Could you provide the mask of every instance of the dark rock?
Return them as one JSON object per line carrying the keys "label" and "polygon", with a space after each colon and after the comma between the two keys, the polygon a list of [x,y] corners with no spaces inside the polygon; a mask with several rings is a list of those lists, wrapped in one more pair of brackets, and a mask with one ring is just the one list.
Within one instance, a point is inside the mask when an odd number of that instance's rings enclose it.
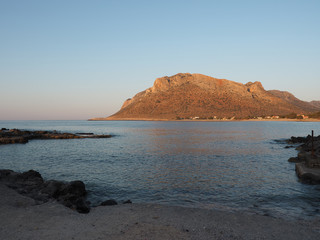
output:
{"label": "dark rock", "polygon": [[52,197],[47,194],[43,194],[39,192],[35,192],[33,196],[28,195],[32,198],[36,200],[38,204],[41,204],[47,202],[51,199],[51,198]]}
{"label": "dark rock", "polygon": [[65,206],[76,210],[80,213],[88,213],[90,209],[89,203],[85,201],[85,199],[87,192],[85,188],[85,184],[81,181],[63,182],[54,180],[44,181],[40,173],[36,171],[32,170],[26,172],[20,173],[5,169],[6,170],[0,170],[0,181],[3,181],[9,187],[16,190],[19,193],[35,199],[38,204],[46,202],[51,199],[56,199],[57,201]]}
{"label": "dark rock", "polygon": [[[298,144],[299,143],[306,143],[312,140],[310,139],[312,138],[311,135],[306,136],[308,137],[296,137],[292,136],[288,141],[290,143]],[[316,141],[318,137],[314,137],[314,138]]]}
{"label": "dark rock", "polygon": [[84,197],[87,193],[86,189],[85,188],[85,184],[81,181],[73,181],[69,183],[62,187],[61,192],[60,194],[63,195],[69,195],[67,194],[77,197]]}
{"label": "dark rock", "polygon": [[290,148],[294,148],[296,147],[291,145],[289,146],[285,146],[286,149]]}
{"label": "dark rock", "polygon": [[300,142],[300,146],[295,149],[299,151],[297,157],[292,157],[287,161],[296,163],[296,172],[301,181],[305,183],[314,184],[320,184],[320,135],[316,137],[315,135],[312,139],[312,136],[308,135],[307,137],[292,137],[286,142],[295,144]]}
{"label": "dark rock", "polygon": [[32,170],[29,170],[29,171],[21,173],[19,176],[22,177],[20,178],[24,180],[37,179],[41,179],[43,182],[43,179],[40,173],[36,171]]}
{"label": "dark rock", "polygon": [[30,186],[38,187],[42,185],[43,183],[43,179],[40,173],[36,171],[32,170],[26,171],[28,172],[18,173],[14,172],[10,170],[0,170],[2,171],[1,175],[1,179],[6,181],[12,185],[16,185],[25,187]]}
{"label": "dark rock", "polygon": [[8,138],[4,137],[1,137],[0,140],[0,144],[10,144],[21,143],[19,144],[27,143],[28,141],[28,139],[23,137],[12,137]]}
{"label": "dark rock", "polygon": [[22,143],[26,143],[30,140],[37,139],[69,139],[90,138],[108,138],[112,136],[110,135],[95,135],[92,133],[75,134],[69,133],[60,133],[54,130],[55,131],[22,131],[18,129],[13,129],[9,130],[0,130],[0,144],[7,144]]}
{"label": "dark rock", "polygon": [[85,199],[80,199],[82,198],[78,199],[77,199],[75,203],[76,209],[79,213],[89,213],[90,209],[89,205],[83,200]]}
{"label": "dark rock", "polygon": [[297,174],[299,178],[303,183],[312,184],[320,184],[320,169],[314,168],[310,168],[304,163],[296,163],[295,169]]}
{"label": "dark rock", "polygon": [[106,206],[117,205],[118,204],[115,200],[111,199],[109,200],[107,200],[101,203],[100,205],[102,206]]}
{"label": "dark rock", "polygon": [[67,207],[74,209],[81,213],[88,213],[90,209],[88,204],[85,201],[85,197],[87,193],[86,189],[85,188],[85,184],[81,181],[74,181],[69,183],[65,183],[56,181],[52,181],[52,182],[48,184],[44,190],[44,192],[47,192],[53,194],[51,196],[61,203]]}
{"label": "dark rock", "polygon": [[300,151],[297,156],[297,158],[301,161],[305,161],[307,157],[307,153],[303,151]]}
{"label": "dark rock", "polygon": [[61,192],[61,190],[64,186],[66,184],[60,181],[52,180],[48,180],[50,181],[46,181],[43,185],[43,187],[41,191],[43,193],[49,194],[47,195],[51,196],[56,199],[58,198]]}
{"label": "dark rock", "polygon": [[24,172],[20,174],[17,175],[17,182],[25,186],[33,186],[33,188],[40,187],[43,183],[44,182],[42,177],[40,173],[36,171],[32,170],[27,171],[29,172]]}
{"label": "dark rock", "polygon": [[288,162],[296,163],[301,162],[301,159],[300,161],[298,157],[292,157],[288,159]]}
{"label": "dark rock", "polygon": [[132,204],[132,201],[130,199],[125,201],[124,200],[123,204]]}
{"label": "dark rock", "polygon": [[13,173],[13,171],[8,169],[1,169],[0,172],[0,180],[4,178],[6,178]]}

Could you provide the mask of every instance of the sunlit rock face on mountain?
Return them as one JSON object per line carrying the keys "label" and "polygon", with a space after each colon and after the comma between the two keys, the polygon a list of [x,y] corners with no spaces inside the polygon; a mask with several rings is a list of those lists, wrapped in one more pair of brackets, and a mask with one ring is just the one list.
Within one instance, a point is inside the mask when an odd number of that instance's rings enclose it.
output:
{"label": "sunlit rock face on mountain", "polygon": [[260,82],[250,82],[243,84],[224,79],[219,79],[199,74],[180,73],[170,77],[167,76],[156,79],[152,87],[145,90],[137,94],[132,98],[125,101],[121,109],[117,113],[105,119],[114,120],[137,119],[165,119],[190,118],[194,117],[207,118],[217,117],[218,118],[231,117],[242,118],[262,116],[285,115],[293,112],[302,114],[319,110],[316,104],[301,101],[289,93],[275,90],[270,91],[266,91]]}

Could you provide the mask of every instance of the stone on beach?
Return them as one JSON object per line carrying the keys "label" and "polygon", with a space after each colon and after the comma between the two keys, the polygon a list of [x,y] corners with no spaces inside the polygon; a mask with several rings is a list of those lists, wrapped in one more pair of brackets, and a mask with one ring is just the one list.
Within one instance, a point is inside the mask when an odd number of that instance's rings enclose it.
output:
{"label": "stone on beach", "polygon": [[54,180],[44,181],[40,173],[36,171],[32,170],[26,172],[20,173],[15,172],[11,170],[0,170],[0,181],[5,183],[9,187],[24,195],[35,199],[37,203],[41,204],[49,201],[54,199],[65,206],[76,210],[81,213],[88,213],[90,210],[90,206],[85,200],[87,192],[85,188],[85,184],[81,181],[63,182]]}
{"label": "stone on beach", "polygon": [[108,206],[117,205],[118,203],[113,199],[108,200],[104,201],[99,205],[104,206]]}

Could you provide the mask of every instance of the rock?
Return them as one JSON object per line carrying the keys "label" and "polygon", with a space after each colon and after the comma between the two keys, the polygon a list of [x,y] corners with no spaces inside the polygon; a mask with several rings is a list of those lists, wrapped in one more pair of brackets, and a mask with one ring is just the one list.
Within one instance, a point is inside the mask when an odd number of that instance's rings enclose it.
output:
{"label": "rock", "polygon": [[87,192],[85,188],[85,184],[81,181],[72,181],[74,182],[66,183],[53,183],[49,184],[47,189],[55,194],[51,197],[54,197],[59,202],[68,207],[76,210],[81,213],[85,213],[89,212],[89,206],[86,204],[85,199]]}
{"label": "rock", "polygon": [[295,148],[295,146],[289,145],[290,146],[285,146],[286,149],[293,148]]}
{"label": "rock", "polygon": [[90,138],[109,138],[112,136],[110,135],[95,135],[92,133],[85,133],[81,135],[74,134],[68,133],[59,133],[56,131],[23,131],[16,129],[12,129],[10,130],[0,130],[0,144],[7,144],[22,143],[26,143],[30,140],[37,139],[69,139]]}
{"label": "rock", "polygon": [[41,179],[43,182],[43,179],[40,173],[36,171],[32,170],[29,170],[29,171],[21,173],[19,176],[21,179],[26,180],[30,180]]}
{"label": "rock", "polygon": [[307,137],[296,137],[292,136],[288,141],[290,143],[295,144],[299,143],[303,143],[307,142]]}
{"label": "rock", "polygon": [[107,200],[101,203],[100,205],[102,206],[106,206],[117,205],[118,204],[115,200],[111,199],[109,200]]}
{"label": "rock", "polygon": [[132,201],[130,199],[125,201],[124,200],[123,204],[132,204]]}
{"label": "rock", "polygon": [[25,195],[34,199],[40,204],[46,202],[51,199],[54,199],[65,206],[76,210],[80,213],[88,213],[90,210],[90,204],[85,201],[85,199],[87,192],[85,188],[85,184],[81,181],[63,182],[54,180],[44,181],[40,173],[34,170],[30,170],[26,172],[20,173],[5,169],[6,170],[0,170],[0,180],[6,183],[7,186],[14,189],[21,194]]}
{"label": "rock", "polygon": [[60,196],[61,190],[65,184],[66,183],[64,183],[60,181],[52,180],[48,180],[50,181],[46,181],[43,185],[43,187],[41,191],[43,193],[49,194],[47,195],[51,196],[56,199]]}
{"label": "rock", "polygon": [[3,179],[7,178],[9,175],[13,173],[13,171],[8,169],[1,169],[0,172],[0,180]]}
{"label": "rock", "polygon": [[28,186],[31,190],[34,188],[40,188],[44,181],[40,173],[36,171],[32,170],[27,171],[29,172],[24,172],[21,174],[17,175],[17,180],[20,184],[25,185],[26,188]]}
{"label": "rock", "polygon": [[26,172],[21,173],[17,173],[13,171],[9,170],[0,170],[2,171],[1,173],[2,179],[8,182],[12,185],[22,186],[24,187],[29,186],[40,187],[43,183],[43,179],[40,173],[36,171],[32,170],[30,170]]}
{"label": "rock", "polygon": [[308,154],[307,156],[306,154],[305,164],[307,167],[312,168],[320,168],[320,157],[316,156],[317,155]]}
{"label": "rock", "polygon": [[301,159],[300,161],[298,157],[292,157],[288,159],[288,162],[296,163],[301,162]]}
{"label": "rock", "polygon": [[78,199],[77,199],[75,203],[76,209],[79,213],[89,213],[90,209],[89,205],[84,201],[85,200],[80,198]]}
{"label": "rock", "polygon": [[292,157],[287,161],[296,163],[296,172],[299,178],[304,182],[314,184],[320,184],[320,135],[312,138],[309,134],[307,137],[292,137],[287,141],[293,143],[303,143],[295,149],[299,151],[297,157]]}
{"label": "rock", "polygon": [[65,195],[70,194],[77,197],[82,197],[86,195],[87,193],[86,189],[85,188],[85,184],[81,181],[72,181],[62,188],[61,193],[61,195]]}
{"label": "rock", "polygon": [[8,138],[4,137],[1,137],[0,140],[0,144],[10,144],[21,143],[19,144],[27,143],[28,141],[28,139],[23,137],[12,137]]}
{"label": "rock", "polygon": [[320,184],[320,169],[318,168],[310,168],[305,165],[305,163],[296,163],[296,167],[295,169],[298,176],[303,182],[311,184]]}

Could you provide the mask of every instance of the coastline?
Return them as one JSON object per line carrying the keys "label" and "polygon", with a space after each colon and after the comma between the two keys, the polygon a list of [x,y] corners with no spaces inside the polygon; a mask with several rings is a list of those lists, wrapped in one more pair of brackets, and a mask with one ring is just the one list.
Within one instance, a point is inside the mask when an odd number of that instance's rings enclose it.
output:
{"label": "coastline", "polygon": [[0,239],[16,239],[140,239],[320,239],[320,229],[317,221],[292,221],[265,216],[248,214],[244,212],[226,212],[222,211],[159,205],[155,204],[130,204],[111,206],[101,206],[93,208],[89,214],[80,214],[53,201],[37,205],[33,199],[24,196],[0,183],[0,230]]}
{"label": "coastline", "polygon": [[88,119],[88,121],[162,121],[167,122],[165,121],[176,122],[266,122],[316,122],[320,122],[320,119],[292,119],[285,118],[277,119],[232,119],[234,120],[228,119],[225,120],[221,119],[198,119],[194,120],[190,119],[183,119],[179,120],[173,119],[167,119],[147,118],[91,118],[93,119]]}

